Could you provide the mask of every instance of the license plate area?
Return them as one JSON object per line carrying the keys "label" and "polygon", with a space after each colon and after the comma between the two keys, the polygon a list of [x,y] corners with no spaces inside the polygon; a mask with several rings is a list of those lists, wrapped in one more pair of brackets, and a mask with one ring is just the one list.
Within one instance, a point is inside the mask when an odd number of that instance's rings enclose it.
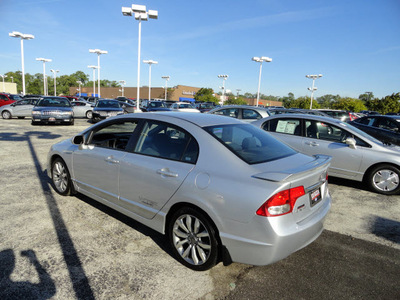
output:
{"label": "license plate area", "polygon": [[321,193],[321,189],[320,188],[316,188],[318,189],[313,190],[309,193],[310,197],[310,203],[311,207],[315,205],[319,202],[321,201],[322,197]]}
{"label": "license plate area", "polygon": [[47,120],[52,121],[53,121],[53,122],[57,120],[53,117],[51,117]]}

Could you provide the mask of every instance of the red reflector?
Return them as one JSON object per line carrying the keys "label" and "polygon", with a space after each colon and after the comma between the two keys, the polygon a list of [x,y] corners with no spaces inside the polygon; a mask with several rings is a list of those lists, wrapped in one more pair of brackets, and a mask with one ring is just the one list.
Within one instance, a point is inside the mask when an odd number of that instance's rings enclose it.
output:
{"label": "red reflector", "polygon": [[306,194],[303,186],[293,188],[289,189],[279,192],[267,200],[257,211],[257,215],[270,217],[271,216],[278,216],[286,214],[292,212],[294,206],[297,199],[302,196]]}

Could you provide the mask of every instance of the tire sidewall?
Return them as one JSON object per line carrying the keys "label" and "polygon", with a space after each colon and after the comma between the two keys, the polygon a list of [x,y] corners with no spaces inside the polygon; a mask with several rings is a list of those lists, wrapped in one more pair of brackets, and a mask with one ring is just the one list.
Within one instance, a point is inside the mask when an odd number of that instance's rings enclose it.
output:
{"label": "tire sidewall", "polygon": [[[167,232],[169,242],[173,253],[177,260],[184,265],[189,268],[196,271],[204,271],[209,269],[216,265],[218,259],[219,247],[218,237],[214,226],[207,215],[191,207],[184,207],[177,210],[172,216],[169,220],[168,227],[167,226],[168,234]],[[211,248],[211,252],[208,259],[204,264],[200,265],[194,265],[184,260],[176,249],[173,240],[173,228],[175,223],[177,219],[183,215],[191,215],[199,219],[203,224],[206,228],[210,236]]]}
{"label": "tire sidewall", "polygon": [[[67,196],[71,194],[71,179],[69,171],[64,161],[60,158],[56,158],[53,162],[51,166],[51,174],[52,184],[55,191],[59,194],[65,196]],[[54,179],[53,170],[56,163],[61,163],[64,167],[66,171],[67,175],[67,188],[63,192],[59,190],[58,189],[55,184],[54,181]]]}
{"label": "tire sidewall", "polygon": [[11,119],[12,117],[11,112],[10,112],[7,110],[6,110],[2,112],[2,118],[5,119]]}
{"label": "tire sidewall", "polygon": [[375,174],[381,170],[390,170],[396,173],[399,177],[400,179],[400,170],[394,166],[390,165],[381,165],[374,168],[370,171],[368,176],[367,179],[367,183],[372,191],[385,195],[395,195],[400,193],[400,182],[396,189],[386,192],[376,188],[373,182],[373,178]]}

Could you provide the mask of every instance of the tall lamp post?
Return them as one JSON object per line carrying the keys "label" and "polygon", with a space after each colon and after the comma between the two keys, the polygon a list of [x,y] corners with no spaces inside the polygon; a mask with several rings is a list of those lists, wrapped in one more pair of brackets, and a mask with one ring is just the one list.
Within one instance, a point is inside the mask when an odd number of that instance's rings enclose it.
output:
{"label": "tall lamp post", "polygon": [[81,89],[82,81],[78,81],[80,80],[76,81],[79,85],[79,99],[81,96]]}
{"label": "tall lamp post", "polygon": [[237,93],[237,97],[239,97],[239,92],[242,90],[240,89],[236,89]]}
{"label": "tall lamp post", "polygon": [[54,87],[54,96],[56,96],[56,81],[57,73],[60,71],[58,70],[51,69],[50,71],[53,73]]}
{"label": "tall lamp post", "polygon": [[88,68],[92,68],[93,70],[93,95],[91,96],[95,97],[96,93],[95,92],[95,69],[99,68],[98,67],[94,65],[89,65]]}
{"label": "tall lamp post", "polygon": [[45,64],[46,62],[50,62],[52,61],[51,59],[41,58],[36,58],[37,61],[42,61],[43,63],[43,74],[44,90],[44,95],[47,96],[47,81],[45,68]]}
{"label": "tall lamp post", "polygon": [[104,50],[96,49],[89,49],[89,52],[92,53],[96,53],[98,56],[98,63],[97,67],[98,71],[98,95],[99,99],[101,97],[100,92],[100,55],[103,54],[108,54],[108,51]]}
{"label": "tall lamp post", "polygon": [[7,76],[8,75],[1,75],[0,73],[1,78],[2,76],[3,84],[3,92],[5,92],[5,81],[4,81]]}
{"label": "tall lamp post", "polygon": [[10,76],[12,82],[13,84],[13,76]]}
{"label": "tall lamp post", "polygon": [[21,38],[21,53],[22,71],[22,85],[23,90],[22,92],[24,96],[26,94],[25,89],[25,80],[24,61],[24,53],[23,40],[27,40],[34,39],[34,35],[30,34],[25,34],[15,31],[9,33],[10,38],[11,37]]}
{"label": "tall lamp post", "polygon": [[120,80],[119,82],[121,85],[121,90],[118,90],[122,92],[122,97],[124,97],[124,86],[126,83],[126,81],[124,80]]}
{"label": "tall lamp post", "polygon": [[262,56],[264,57],[253,57],[252,60],[260,63],[259,74],[258,88],[257,95],[257,101],[256,105],[257,107],[259,103],[260,93],[261,76],[262,70],[262,63],[265,62],[271,62],[272,60],[271,58]]}
{"label": "tall lamp post", "polygon": [[312,87],[307,89],[310,91],[311,91],[311,98],[310,105],[310,109],[312,109],[313,98],[313,94],[316,89],[317,91],[317,87],[313,86],[315,85],[315,80],[323,76],[322,74],[317,74],[319,75],[305,75],[307,76],[305,77],[313,80],[312,85]]}
{"label": "tall lamp post", "polygon": [[143,60],[143,63],[145,63],[149,65],[149,94],[148,99],[150,102],[151,98],[151,68],[152,64],[158,64],[158,62],[157,61],[149,60]]}
{"label": "tall lamp post", "polygon": [[162,76],[161,78],[166,80],[165,87],[165,102],[167,99],[167,82],[169,81],[170,77],[171,76]]}
{"label": "tall lamp post", "polygon": [[223,83],[222,87],[219,88],[222,89],[222,102],[221,104],[223,105],[225,98],[225,82],[229,76],[227,75],[218,75],[218,78],[222,78],[223,79]]}
{"label": "tall lamp post", "polygon": [[132,4],[132,6],[130,7],[122,7],[122,14],[125,16],[132,16],[133,13],[135,18],[135,19],[139,21],[138,42],[138,56],[137,65],[138,63],[137,70],[137,99],[136,99],[139,106],[140,100],[140,75],[141,45],[141,21],[147,21],[148,19],[149,18],[154,19],[158,19],[158,11],[154,10],[150,10],[146,11],[146,6],[144,5],[140,5]]}

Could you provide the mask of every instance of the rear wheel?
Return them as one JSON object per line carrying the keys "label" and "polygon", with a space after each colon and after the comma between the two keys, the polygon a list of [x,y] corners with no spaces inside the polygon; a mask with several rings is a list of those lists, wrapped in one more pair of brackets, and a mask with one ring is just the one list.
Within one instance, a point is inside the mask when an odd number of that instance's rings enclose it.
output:
{"label": "rear wheel", "polygon": [[92,111],[87,111],[86,114],[86,118],[88,119],[92,119],[93,113],[92,115]]}
{"label": "rear wheel", "polygon": [[369,173],[367,178],[367,182],[372,191],[383,194],[388,195],[392,195],[400,193],[400,170],[392,165],[385,164],[376,167],[372,169]]}
{"label": "rear wheel", "polygon": [[56,192],[62,195],[67,196],[71,194],[71,189],[72,185],[69,172],[65,163],[61,158],[57,158],[53,161],[51,171],[52,177],[52,181]]}
{"label": "rear wheel", "polygon": [[11,119],[12,116],[10,112],[6,110],[5,109],[2,113],[2,118],[5,119]]}
{"label": "rear wheel", "polygon": [[215,229],[210,221],[203,213],[190,207],[184,207],[174,213],[168,225],[168,230],[169,240],[173,251],[178,260],[184,265],[196,271],[202,271],[210,269],[217,263],[218,253],[218,242]]}

